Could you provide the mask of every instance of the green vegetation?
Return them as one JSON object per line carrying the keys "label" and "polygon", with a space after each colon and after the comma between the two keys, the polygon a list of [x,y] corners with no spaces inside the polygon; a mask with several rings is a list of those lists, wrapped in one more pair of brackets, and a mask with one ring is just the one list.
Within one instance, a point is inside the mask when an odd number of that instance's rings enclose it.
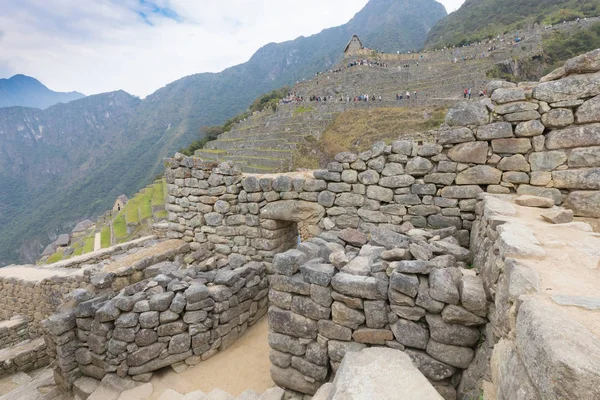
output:
{"label": "green vegetation", "polygon": [[548,65],[547,72],[548,72],[562,65],[565,61],[578,55],[595,49],[600,48],[600,23],[596,23],[587,29],[580,29],[575,32],[554,32],[550,35],[544,37],[542,44],[546,61]]}
{"label": "green vegetation", "polygon": [[127,235],[127,228],[125,218],[122,213],[117,217],[116,217],[113,223],[113,228],[114,234],[117,240],[119,241],[126,237]]}
{"label": "green vegetation", "polygon": [[[380,108],[376,109],[347,111],[339,114],[318,141],[309,136],[307,142],[300,146],[293,156],[294,168],[316,169],[322,167],[338,153],[344,151],[359,152],[367,150],[377,141],[384,141],[388,143],[411,135],[418,132],[423,132],[440,126],[444,121],[447,110],[443,108],[433,108],[422,107],[418,108]],[[401,127],[401,132],[397,129]]]}
{"label": "green vegetation", "polygon": [[110,226],[106,226],[102,228],[101,233],[101,247],[103,248],[107,248],[111,246],[111,235]]}
{"label": "green vegetation", "polygon": [[51,264],[62,260],[64,256],[63,252],[60,250],[50,256],[47,261],[47,264]]}
{"label": "green vegetation", "polygon": [[257,98],[246,111],[228,119],[222,126],[209,126],[201,128],[200,133],[202,138],[193,142],[189,147],[178,150],[182,153],[188,156],[193,155],[195,151],[204,148],[207,142],[212,141],[217,139],[218,135],[230,131],[233,126],[234,125],[251,116],[255,112],[261,112],[269,107],[272,111],[276,111],[278,105],[280,100],[287,96],[290,90],[290,86],[286,86],[279,89],[274,90]]}
{"label": "green vegetation", "polygon": [[83,254],[86,254],[94,251],[95,234],[93,233],[91,233],[93,234],[86,238],[85,243],[83,247]]}
{"label": "green vegetation", "polygon": [[445,46],[461,45],[500,35],[530,26],[536,23],[542,25],[554,24],[565,21],[571,21],[577,18],[590,17],[600,15],[600,3],[596,0],[467,0],[461,8],[439,22],[429,33],[426,44],[426,48],[441,48]]}
{"label": "green vegetation", "polygon": [[161,206],[165,204],[166,182],[164,178],[159,181],[155,182],[155,186],[153,187],[152,198],[151,202],[152,206]]}
{"label": "green vegetation", "polygon": [[294,115],[299,115],[304,113],[311,112],[315,109],[314,108],[310,106],[300,106],[294,110]]}

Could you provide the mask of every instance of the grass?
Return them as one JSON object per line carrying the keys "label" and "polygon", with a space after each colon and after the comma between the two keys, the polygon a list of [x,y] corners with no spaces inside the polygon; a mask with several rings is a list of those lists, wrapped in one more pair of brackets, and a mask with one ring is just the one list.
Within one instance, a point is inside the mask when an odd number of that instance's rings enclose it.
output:
{"label": "grass", "polygon": [[168,214],[168,213],[166,210],[162,210],[155,213],[155,219],[158,220],[167,218]]}
{"label": "grass", "polygon": [[151,186],[147,188],[146,192],[142,194],[139,200],[139,218],[142,222],[147,219],[152,218],[152,203],[153,193],[155,189],[155,186]]}
{"label": "grass", "polygon": [[93,252],[94,250],[95,234],[92,234],[92,235],[86,238],[85,243],[83,247],[83,253],[85,254]]}
{"label": "grass", "polygon": [[64,256],[63,252],[59,250],[50,256],[47,261],[47,264],[51,264],[62,260]]}
{"label": "grass", "polygon": [[310,112],[314,110],[313,107],[307,106],[303,106],[296,108],[293,112],[294,115],[299,115],[305,113]]}
{"label": "grass", "polygon": [[383,108],[364,110],[353,110],[340,113],[326,130],[319,140],[309,139],[298,148],[294,155],[294,169],[300,168],[313,169],[325,166],[337,154],[344,151],[361,152],[370,148],[375,142],[383,141],[389,144],[393,141],[438,127],[444,120],[447,110],[443,108],[422,107],[418,108],[397,108]]}
{"label": "grass", "polygon": [[122,213],[119,216],[115,218],[113,225],[114,234],[117,239],[121,239],[127,236],[127,230],[125,218]]}
{"label": "grass", "polygon": [[111,243],[111,237],[110,226],[104,226],[101,231],[101,246],[102,248],[106,248],[110,247]]}
{"label": "grass", "polygon": [[139,205],[140,197],[136,196],[128,202],[124,210],[125,219],[127,223],[139,223],[140,218],[139,215],[139,208],[138,210]]}
{"label": "grass", "polygon": [[152,196],[152,206],[161,206],[165,204],[166,180],[162,179],[155,184]]}

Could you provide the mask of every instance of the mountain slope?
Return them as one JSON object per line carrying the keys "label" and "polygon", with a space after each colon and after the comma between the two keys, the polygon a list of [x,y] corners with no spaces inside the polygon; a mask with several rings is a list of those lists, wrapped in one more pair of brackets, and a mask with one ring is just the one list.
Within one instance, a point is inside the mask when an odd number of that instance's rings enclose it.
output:
{"label": "mountain slope", "polygon": [[367,47],[388,51],[416,49],[422,46],[428,30],[446,14],[444,7],[433,0],[371,0],[348,24],[325,30],[318,34],[278,44],[271,43],[258,50],[248,62],[217,73],[203,73],[181,78],[142,100],[121,92],[98,95],[40,110],[18,107],[0,109],[0,188],[9,190],[0,190],[0,264],[35,260],[45,246],[60,232],[69,231],[77,221],[94,216],[110,207],[115,197],[122,193],[130,195],[149,183],[162,169],[162,159],[197,139],[202,126],[218,124],[246,109],[253,100],[261,94],[305,78],[331,67],[342,58],[344,48],[352,34],[358,34]]}
{"label": "mountain slope", "polygon": [[36,79],[25,75],[15,75],[8,79],[0,79],[0,108],[5,107],[19,106],[43,109],[59,103],[65,103],[85,97],[82,93],[76,92],[67,92],[69,93],[56,92],[49,89]]}
{"label": "mountain slope", "polygon": [[440,48],[445,46],[460,45],[518,29],[536,23],[544,25],[557,23],[567,20],[600,15],[600,3],[596,0],[467,0],[458,10],[442,20],[430,31],[426,44],[426,48]]}

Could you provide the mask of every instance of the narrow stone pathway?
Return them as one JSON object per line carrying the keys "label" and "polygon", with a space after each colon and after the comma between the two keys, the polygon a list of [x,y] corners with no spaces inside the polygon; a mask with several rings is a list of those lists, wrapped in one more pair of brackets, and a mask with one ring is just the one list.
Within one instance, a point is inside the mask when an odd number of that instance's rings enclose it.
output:
{"label": "narrow stone pathway", "polygon": [[228,349],[201,363],[178,374],[167,368],[155,374],[150,382],[154,385],[154,390],[150,400],[157,400],[168,389],[174,390],[180,393],[187,393],[197,390],[201,390],[208,393],[215,389],[220,389],[234,396],[238,396],[248,389],[252,389],[257,393],[262,393],[274,386],[269,370],[270,366],[268,338],[268,319],[264,317],[247,331],[248,332]]}
{"label": "narrow stone pathway", "polygon": [[95,234],[94,243],[94,252],[95,252],[101,249],[101,234],[102,233],[98,232]]}

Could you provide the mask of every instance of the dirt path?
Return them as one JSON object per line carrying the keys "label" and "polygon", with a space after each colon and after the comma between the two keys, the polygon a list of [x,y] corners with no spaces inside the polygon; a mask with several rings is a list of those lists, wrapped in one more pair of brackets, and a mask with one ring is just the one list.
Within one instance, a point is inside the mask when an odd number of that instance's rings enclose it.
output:
{"label": "dirt path", "polygon": [[262,393],[267,389],[274,386],[269,373],[270,364],[269,357],[269,348],[267,339],[268,333],[268,318],[263,318],[257,324],[250,328],[246,334],[231,347],[204,362],[181,373],[177,374],[168,368],[155,374],[151,380],[154,390],[150,400],[157,400],[166,389],[172,389],[182,394],[197,390],[201,390],[207,393],[217,388],[236,396],[249,389],[253,389],[257,393]]}
{"label": "dirt path", "polygon": [[94,252],[100,250],[101,248],[101,234],[102,233],[98,232],[95,234],[94,243]]}

